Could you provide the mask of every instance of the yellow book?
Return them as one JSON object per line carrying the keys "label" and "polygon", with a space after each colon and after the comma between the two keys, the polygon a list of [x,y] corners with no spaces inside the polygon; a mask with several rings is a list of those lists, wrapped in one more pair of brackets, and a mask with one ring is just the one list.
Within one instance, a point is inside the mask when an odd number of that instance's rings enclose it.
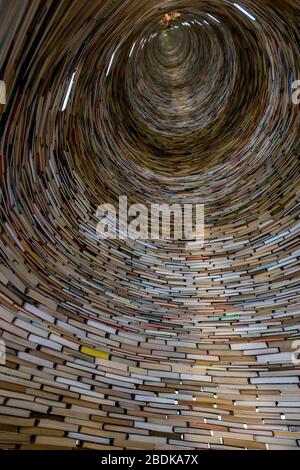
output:
{"label": "yellow book", "polygon": [[108,359],[109,358],[109,354],[92,349],[85,347],[81,347],[80,350],[83,354],[87,354],[87,355],[104,359]]}

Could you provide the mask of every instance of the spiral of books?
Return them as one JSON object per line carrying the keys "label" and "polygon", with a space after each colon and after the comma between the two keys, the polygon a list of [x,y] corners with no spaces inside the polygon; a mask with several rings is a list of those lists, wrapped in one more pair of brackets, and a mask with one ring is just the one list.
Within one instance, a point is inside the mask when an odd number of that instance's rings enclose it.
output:
{"label": "spiral of books", "polygon": [[[228,0],[172,2],[173,19],[167,29],[161,20],[171,8],[160,1],[118,0],[0,0],[0,449],[192,450],[209,449],[297,450],[300,444],[300,321],[300,222],[299,189],[300,67],[299,0],[250,1],[235,3]],[[204,243],[197,247],[183,239],[115,237],[102,239],[97,233],[97,208],[102,204],[118,206],[120,196],[126,196],[128,205],[199,204],[204,206]]]}

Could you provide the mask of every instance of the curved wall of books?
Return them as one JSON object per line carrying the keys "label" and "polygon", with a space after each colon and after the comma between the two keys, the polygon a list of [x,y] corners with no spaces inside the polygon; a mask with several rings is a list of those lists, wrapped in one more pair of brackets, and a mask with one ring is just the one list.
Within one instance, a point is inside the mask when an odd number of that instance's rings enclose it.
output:
{"label": "curved wall of books", "polygon": [[[300,440],[299,351],[299,212],[299,106],[292,101],[293,82],[300,78],[299,27],[300,1],[245,1],[240,5],[227,0],[166,2],[131,0],[0,1],[1,19],[0,78],[6,85],[6,104],[0,104],[1,250],[0,283],[0,444],[1,448],[34,449],[297,449]],[[129,203],[205,203],[205,246],[196,250],[181,241],[98,239],[96,232],[98,205],[104,202],[116,204],[120,195],[127,195]],[[167,25],[162,21],[170,10],[179,14]]]}

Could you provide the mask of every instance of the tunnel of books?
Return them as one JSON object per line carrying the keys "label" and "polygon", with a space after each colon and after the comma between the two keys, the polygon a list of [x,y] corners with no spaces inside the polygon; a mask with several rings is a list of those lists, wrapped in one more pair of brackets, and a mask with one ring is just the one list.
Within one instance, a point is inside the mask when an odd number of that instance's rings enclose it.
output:
{"label": "tunnel of books", "polygon": [[[144,0],[0,0],[0,178],[1,182],[0,231],[0,449],[41,449],[252,450],[300,449],[299,351],[300,347],[299,218],[299,135],[300,109],[292,100],[294,82],[300,79],[300,0],[241,0],[241,4],[226,0]],[[104,202],[116,205],[120,195],[126,195],[129,203],[202,203],[205,208],[205,243],[201,248],[189,247],[185,240],[101,239],[97,234],[97,207]]]}

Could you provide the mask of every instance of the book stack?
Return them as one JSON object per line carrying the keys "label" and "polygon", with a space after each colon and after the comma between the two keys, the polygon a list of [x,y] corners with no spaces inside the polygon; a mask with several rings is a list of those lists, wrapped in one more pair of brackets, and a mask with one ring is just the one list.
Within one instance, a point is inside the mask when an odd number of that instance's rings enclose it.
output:
{"label": "book stack", "polygon": [[[300,329],[299,110],[291,101],[291,78],[300,79],[299,34],[299,5],[297,1],[246,2],[257,22],[246,16],[229,1],[196,3],[183,2],[174,28],[163,29],[161,2],[73,0],[69,2],[17,0],[1,4],[0,55],[0,216],[0,340],[5,349],[5,360],[0,356],[0,449],[116,449],[183,450],[216,449],[299,450],[300,436]],[[193,248],[186,239],[101,239],[97,234],[97,207],[104,203],[117,205],[121,195],[126,195],[129,204],[205,204],[205,246]],[[3,102],[3,81],[6,86],[6,106]]]}

